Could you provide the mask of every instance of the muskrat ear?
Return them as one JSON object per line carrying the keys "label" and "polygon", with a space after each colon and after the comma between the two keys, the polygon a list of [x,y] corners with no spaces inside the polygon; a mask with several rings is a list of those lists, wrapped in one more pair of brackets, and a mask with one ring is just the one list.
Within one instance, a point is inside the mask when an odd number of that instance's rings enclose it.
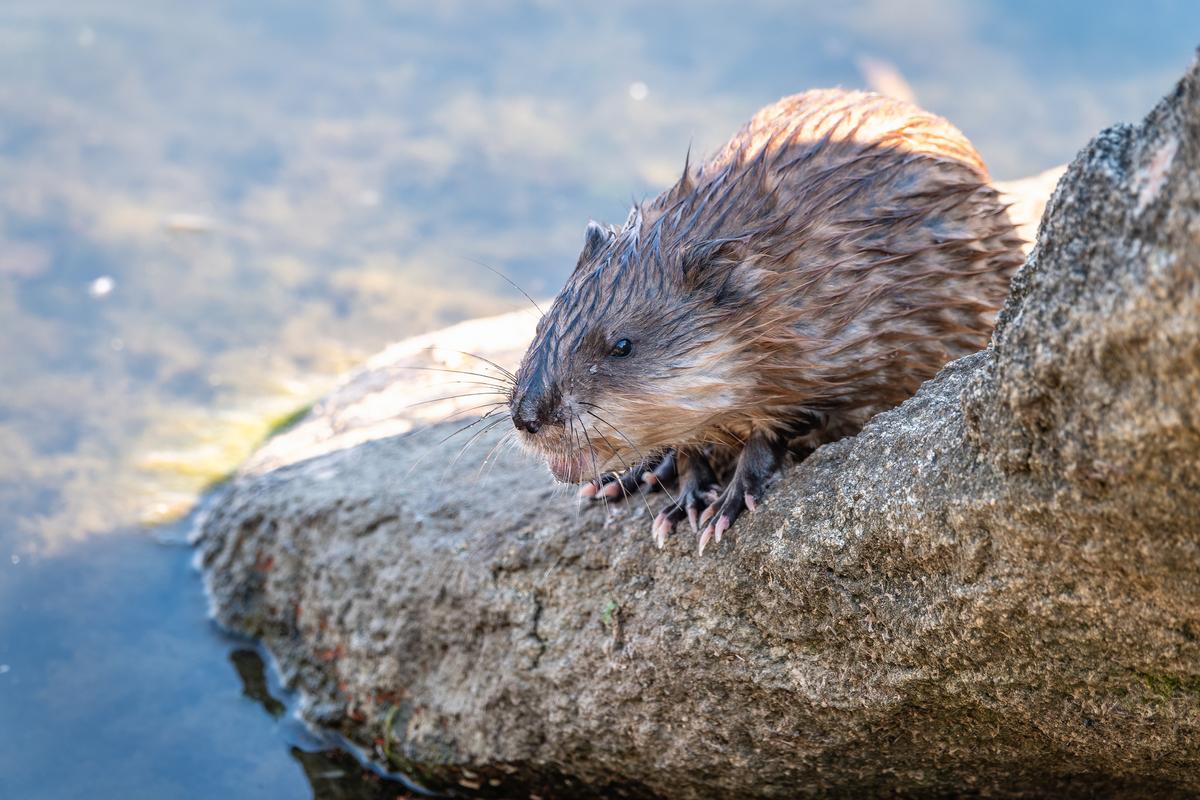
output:
{"label": "muskrat ear", "polygon": [[585,234],[585,245],[580,257],[581,263],[589,260],[597,254],[615,237],[615,233],[610,229],[593,220],[588,223]]}
{"label": "muskrat ear", "polygon": [[739,239],[723,239],[692,244],[683,250],[681,264],[686,290],[698,296],[707,298],[717,306],[733,306],[745,304],[747,298],[756,292],[762,272],[746,262],[745,247]]}
{"label": "muskrat ear", "polygon": [[698,284],[708,279],[715,270],[722,266],[734,266],[738,260],[738,240],[718,239],[692,243],[682,249],[680,263],[685,283]]}

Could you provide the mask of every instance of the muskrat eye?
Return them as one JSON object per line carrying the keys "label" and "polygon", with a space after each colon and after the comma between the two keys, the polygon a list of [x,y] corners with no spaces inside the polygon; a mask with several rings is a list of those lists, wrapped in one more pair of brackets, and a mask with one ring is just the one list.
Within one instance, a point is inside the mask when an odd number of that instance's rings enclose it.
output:
{"label": "muskrat eye", "polygon": [[632,343],[627,338],[623,338],[616,341],[613,345],[610,354],[612,357],[623,358],[629,355],[632,350]]}

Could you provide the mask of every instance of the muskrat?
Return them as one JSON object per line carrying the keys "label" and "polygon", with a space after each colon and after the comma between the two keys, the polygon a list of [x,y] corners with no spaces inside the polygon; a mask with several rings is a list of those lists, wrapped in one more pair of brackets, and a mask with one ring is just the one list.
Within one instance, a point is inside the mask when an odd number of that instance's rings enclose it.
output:
{"label": "muskrat", "polygon": [[856,433],[872,415],[901,403],[947,362],[984,347],[1014,272],[1024,260],[1020,240],[978,154],[962,133],[945,120],[902,101],[858,91],[818,90],[790,96],[758,112],[716,155],[696,168],[686,160],[681,179],[656,199],[635,205],[621,228],[588,223],[583,251],[566,284],[540,321],[509,398],[509,412],[526,448],[544,456],[556,480],[584,484],[583,496],[613,498],[659,487],[678,476],[678,491],[652,524],[658,546],[681,519],[689,518],[701,552],[757,502],[789,452],[802,457],[820,445]]}

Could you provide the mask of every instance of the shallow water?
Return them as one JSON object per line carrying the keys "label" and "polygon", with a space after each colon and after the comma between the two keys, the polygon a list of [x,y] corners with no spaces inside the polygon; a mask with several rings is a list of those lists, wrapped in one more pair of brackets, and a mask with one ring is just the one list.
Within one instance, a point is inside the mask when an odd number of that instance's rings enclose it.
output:
{"label": "shallow water", "polygon": [[330,797],[395,798],[404,787],[380,779],[308,732],[288,714],[279,687],[272,684],[253,645],[224,635],[204,622],[205,600],[182,539],[151,546],[144,536],[114,535],[89,539],[51,559],[36,559],[11,572],[0,588],[0,670],[4,679],[0,728],[0,797],[197,798],[228,797],[278,798],[307,796],[311,786],[340,787]]}
{"label": "shallow water", "polygon": [[1196,3],[1015,2],[644,4],[535,4],[359,2],[300,4],[283,0],[131,3],[112,0],[7,0],[0,8],[0,479],[0,797],[394,796],[398,790],[336,756],[292,722],[244,643],[226,639],[208,625],[201,590],[180,540],[199,491],[231,470],[264,435],[330,386],[338,373],[390,340],[525,302],[475,260],[500,268],[536,295],[550,294],[572,264],[588,217],[620,221],[630,197],[652,194],[676,176],[686,147],[709,152],[759,106],[800,88],[836,84],[905,91],[965,129],[999,178],[1019,177],[1065,161],[1103,125],[1139,119],[1183,70],[1200,29]]}

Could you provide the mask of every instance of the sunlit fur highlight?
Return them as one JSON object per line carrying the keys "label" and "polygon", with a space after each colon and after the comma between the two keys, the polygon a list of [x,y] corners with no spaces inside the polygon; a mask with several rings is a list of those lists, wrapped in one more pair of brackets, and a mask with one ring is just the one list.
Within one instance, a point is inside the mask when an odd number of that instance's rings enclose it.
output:
{"label": "sunlit fur highlight", "polygon": [[[654,200],[634,207],[623,227],[591,231],[577,266],[541,323],[518,374],[512,413],[536,413],[546,423],[536,434],[521,434],[523,445],[545,457],[559,479],[577,481],[606,469],[621,469],[659,451],[717,445],[732,454],[753,431],[789,436],[797,420],[817,420],[817,427],[795,441],[810,447],[855,433],[873,414],[902,402],[948,361],[984,347],[1013,273],[1023,260],[1019,240],[979,156],[961,133],[947,122],[907,103],[867,93],[823,89],[789,97],[760,111],[719,153],[697,168],[686,164],[680,181]],[[634,353],[627,359],[610,358],[611,344],[621,336],[634,341]]]}

